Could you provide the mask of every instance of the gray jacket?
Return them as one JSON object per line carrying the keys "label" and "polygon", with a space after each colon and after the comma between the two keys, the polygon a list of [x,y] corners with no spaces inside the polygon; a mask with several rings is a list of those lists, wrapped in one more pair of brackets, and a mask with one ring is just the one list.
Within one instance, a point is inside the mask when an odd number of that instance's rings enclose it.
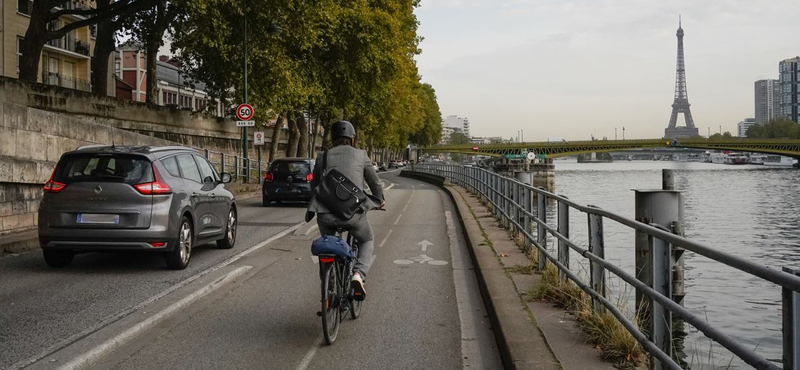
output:
{"label": "gray jacket", "polygon": [[[351,181],[356,185],[367,184],[373,196],[381,200],[384,200],[383,190],[376,172],[366,152],[348,145],[341,145],[327,150],[327,169],[337,169]],[[323,173],[322,167],[324,162],[323,154],[316,159],[311,186],[315,195],[308,208],[308,213],[330,213],[326,207],[316,199],[316,189],[322,179]]]}

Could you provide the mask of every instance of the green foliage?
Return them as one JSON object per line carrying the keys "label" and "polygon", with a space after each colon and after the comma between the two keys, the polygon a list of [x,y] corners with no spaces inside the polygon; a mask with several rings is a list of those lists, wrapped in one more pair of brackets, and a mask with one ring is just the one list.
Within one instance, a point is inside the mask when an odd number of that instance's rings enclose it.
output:
{"label": "green foliage", "polygon": [[[257,109],[256,121],[261,122],[288,112],[305,112],[316,118],[321,118],[323,125],[338,119],[347,119],[354,123],[359,133],[359,143],[370,143],[376,147],[401,149],[410,142],[420,145],[430,145],[439,140],[441,116],[433,87],[421,83],[414,59],[418,52],[417,20],[413,12],[419,2],[410,0],[359,1],[309,0],[183,0],[188,14],[187,21],[178,23],[172,45],[184,61],[186,73],[196,80],[205,82],[212,97],[232,106],[243,100],[244,30],[245,16],[247,21],[248,75],[249,102]],[[275,34],[276,25],[283,31]]]}
{"label": "green foliage", "polygon": [[762,125],[754,125],[749,128],[746,133],[748,138],[758,138],[781,139],[800,139],[800,125],[787,118],[779,118],[771,120],[769,123]]}
{"label": "green foliage", "polygon": [[728,139],[733,137],[731,133],[727,131],[722,134],[716,133],[710,136],[709,140],[715,140]]}
{"label": "green foliage", "polygon": [[471,143],[471,139],[464,134],[459,132],[454,132],[450,137],[448,144],[457,145],[462,144],[466,144]]}

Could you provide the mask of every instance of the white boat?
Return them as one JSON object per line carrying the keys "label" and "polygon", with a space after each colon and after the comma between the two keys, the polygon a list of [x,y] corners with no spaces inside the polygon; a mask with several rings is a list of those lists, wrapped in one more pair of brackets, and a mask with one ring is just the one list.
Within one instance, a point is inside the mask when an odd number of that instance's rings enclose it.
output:
{"label": "white boat", "polygon": [[713,163],[718,164],[722,164],[726,163],[726,154],[725,154],[721,152],[714,152],[710,153],[710,162]]}
{"label": "white boat", "polygon": [[793,158],[777,155],[768,155],[764,160],[764,166],[772,166],[791,167],[799,162]]}
{"label": "white boat", "polygon": [[734,152],[736,153],[730,153],[726,155],[725,156],[725,164],[733,164],[735,165],[748,164],[749,160],[748,156],[744,153],[738,152]]}
{"label": "white boat", "polygon": [[765,154],[753,153],[749,156],[750,160],[749,162],[750,164],[759,165],[763,165],[765,160],[765,159],[769,156]]}

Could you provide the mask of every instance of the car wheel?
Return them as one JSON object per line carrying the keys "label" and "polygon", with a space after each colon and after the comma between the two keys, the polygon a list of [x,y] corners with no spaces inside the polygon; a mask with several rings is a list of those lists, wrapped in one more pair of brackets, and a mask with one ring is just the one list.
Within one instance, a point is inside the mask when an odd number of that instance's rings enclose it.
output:
{"label": "car wheel", "polygon": [[43,250],[43,254],[45,261],[50,267],[57,268],[65,267],[71,264],[74,256],[74,251],[54,250]]}
{"label": "car wheel", "polygon": [[185,216],[182,218],[178,234],[178,243],[172,250],[165,253],[165,259],[168,269],[181,270],[187,268],[190,258],[193,245],[193,230],[192,225],[188,218]]}
{"label": "car wheel", "polygon": [[228,249],[233,248],[236,239],[237,223],[238,222],[237,215],[235,208],[231,207],[229,211],[226,229],[225,228],[225,233],[223,238],[217,241],[217,247],[220,249]]}

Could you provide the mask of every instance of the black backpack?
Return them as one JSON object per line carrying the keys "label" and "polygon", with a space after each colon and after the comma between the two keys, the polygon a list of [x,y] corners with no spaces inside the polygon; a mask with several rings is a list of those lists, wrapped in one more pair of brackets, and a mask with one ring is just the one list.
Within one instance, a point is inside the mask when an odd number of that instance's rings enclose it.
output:
{"label": "black backpack", "polygon": [[335,169],[327,170],[327,156],[328,152],[326,151],[323,156],[322,177],[319,184],[316,189],[316,198],[320,202],[333,214],[343,220],[349,220],[362,209],[362,205],[366,203],[367,199],[367,195],[361,188],[357,186],[341,172]]}

